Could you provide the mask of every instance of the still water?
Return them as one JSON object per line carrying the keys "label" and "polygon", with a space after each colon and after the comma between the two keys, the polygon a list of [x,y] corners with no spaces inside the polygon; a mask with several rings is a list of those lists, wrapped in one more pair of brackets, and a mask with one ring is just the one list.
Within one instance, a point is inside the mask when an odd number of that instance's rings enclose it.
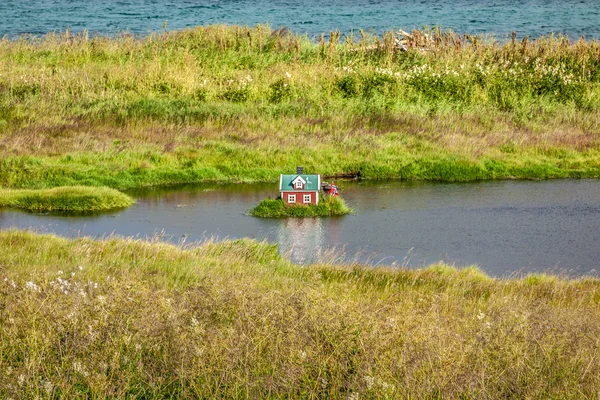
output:
{"label": "still water", "polygon": [[520,36],[529,35],[536,37],[542,34],[564,33],[575,39],[583,35],[589,38],[600,38],[600,3],[596,0],[408,0],[293,0],[106,0],[100,1],[78,0],[1,0],[0,5],[0,36],[15,37],[24,34],[38,35],[53,31],[60,31],[70,27],[74,32],[86,29],[93,35],[109,35],[125,31],[143,35],[152,32],[160,32],[166,20],[168,30],[218,23],[247,25],[270,23],[273,27],[286,26],[301,34],[307,33],[311,38],[338,28],[343,34],[360,28],[377,33],[392,29],[403,28],[408,29],[439,25],[459,32],[478,33],[493,33],[502,38],[514,31]]}
{"label": "still water", "polygon": [[96,215],[72,216],[57,214],[38,214],[9,210],[0,211],[0,229],[26,228],[73,237],[83,235],[103,237],[113,234],[143,238],[158,236],[175,243],[200,241],[208,238],[229,239],[248,237],[278,244],[281,253],[298,263],[306,263],[321,259],[349,262],[354,260],[376,264],[416,267],[427,265],[441,260],[459,266],[476,264],[491,275],[502,276],[518,273],[542,271],[580,276],[600,272],[600,180],[558,180],[554,181],[508,181],[456,184],[389,182],[338,182],[343,198],[357,213],[341,218],[288,219],[276,220],[254,218],[244,213],[264,198],[277,195],[276,184],[238,185],[206,185],[166,190],[156,190],[133,193],[138,199],[137,204],[129,209]]}

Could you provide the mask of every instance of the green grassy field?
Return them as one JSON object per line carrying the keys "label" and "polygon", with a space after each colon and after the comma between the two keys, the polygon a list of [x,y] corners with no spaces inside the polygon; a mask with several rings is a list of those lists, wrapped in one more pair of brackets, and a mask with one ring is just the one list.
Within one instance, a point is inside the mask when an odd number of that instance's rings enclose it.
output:
{"label": "green grassy field", "polygon": [[42,188],[70,185],[106,186],[119,189],[212,181],[275,181],[280,173],[293,171],[297,164],[322,175],[452,181],[515,178],[535,179],[600,176],[600,45],[594,41],[571,42],[566,37],[542,37],[535,40],[504,41],[437,31],[413,32],[417,46],[428,33],[431,39],[426,51],[411,47],[407,53],[394,51],[394,34],[341,38],[334,32],[330,40],[313,41],[293,35],[281,35],[267,27],[208,26],[138,38],[127,35],[111,38],[50,34],[44,37],[0,41],[0,185],[10,188]]}
{"label": "green grassy field", "polygon": [[0,398],[328,398],[332,399],[391,398],[526,398],[597,399],[600,382],[599,344],[600,330],[600,281],[589,278],[570,280],[536,274],[519,279],[492,279],[475,268],[458,270],[441,264],[414,270],[319,264],[299,267],[279,257],[274,246],[247,240],[205,244],[184,249],[167,244],[116,238],[96,241],[86,238],[71,240],[25,232],[0,231]]}

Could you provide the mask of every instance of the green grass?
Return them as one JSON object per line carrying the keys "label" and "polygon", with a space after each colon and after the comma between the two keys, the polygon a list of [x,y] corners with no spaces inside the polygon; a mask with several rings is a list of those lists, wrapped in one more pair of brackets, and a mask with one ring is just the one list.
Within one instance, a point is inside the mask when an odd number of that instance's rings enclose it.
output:
{"label": "green grass", "polygon": [[13,190],[9,189],[0,189],[0,207],[7,207],[46,212],[51,211],[72,211],[76,212],[91,211],[98,211],[128,207],[134,204],[134,200],[129,196],[114,189],[99,187],[87,187],[79,186],[77,187],[61,187],[50,189],[41,190],[27,189]]}
{"label": "green grass", "polygon": [[353,212],[340,197],[335,197],[330,196],[322,198],[318,205],[286,205],[280,198],[276,199],[264,199],[254,208],[250,211],[250,215],[257,217],[266,218],[304,217],[316,217],[341,216],[349,214]]}
{"label": "green grass", "polygon": [[438,265],[416,270],[318,264],[299,267],[279,257],[273,245],[246,240],[205,244],[184,249],[167,244],[115,238],[99,241],[83,238],[72,240],[18,231],[0,232],[0,398],[329,398],[552,398],[569,399],[596,398],[600,380],[600,366],[597,359],[600,330],[600,280],[588,278],[571,280],[535,274],[521,279],[492,279],[473,267],[462,269]]}
{"label": "green grass", "polygon": [[535,179],[600,176],[600,62],[597,56],[600,46],[596,41],[573,42],[559,35],[516,41],[458,35],[448,31],[414,31],[416,45],[423,43],[425,33],[433,39],[427,52],[416,47],[400,53],[394,51],[392,31],[380,37],[368,35],[316,42],[295,35],[279,36],[268,27],[208,26],[136,38],[128,35],[112,38],[50,34],[44,37],[0,41],[0,185],[11,188],[43,188],[74,185],[107,186],[120,189],[212,181],[273,181],[299,164],[325,176],[352,175],[367,178],[456,181],[491,179]]}

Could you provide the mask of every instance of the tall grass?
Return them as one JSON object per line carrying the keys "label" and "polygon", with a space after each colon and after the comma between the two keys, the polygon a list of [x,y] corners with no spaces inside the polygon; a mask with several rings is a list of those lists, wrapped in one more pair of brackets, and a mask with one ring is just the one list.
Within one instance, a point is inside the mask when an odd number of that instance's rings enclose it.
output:
{"label": "tall grass", "polygon": [[595,41],[572,41],[562,36],[506,41],[439,31],[413,31],[414,45],[405,52],[395,51],[394,34],[341,38],[333,33],[329,41],[312,42],[305,37],[273,31],[269,27],[208,26],[138,38],[125,34],[117,38],[74,36],[67,33],[0,41],[0,184],[9,187],[41,187],[78,184],[123,187],[216,180],[270,180],[300,163],[319,173],[412,179],[454,180],[599,176],[598,133],[600,129],[600,45]]}
{"label": "tall grass", "polygon": [[491,279],[475,268],[457,269],[442,265],[415,270],[317,264],[300,268],[278,257],[275,247],[250,241],[214,243],[183,249],[169,245],[113,238],[95,242],[87,238],[69,240],[16,231],[0,233],[0,396],[4,398],[176,398],[574,398],[596,398],[599,383],[600,367],[597,358],[600,329],[600,282],[595,279],[568,280],[536,274],[520,279]]}

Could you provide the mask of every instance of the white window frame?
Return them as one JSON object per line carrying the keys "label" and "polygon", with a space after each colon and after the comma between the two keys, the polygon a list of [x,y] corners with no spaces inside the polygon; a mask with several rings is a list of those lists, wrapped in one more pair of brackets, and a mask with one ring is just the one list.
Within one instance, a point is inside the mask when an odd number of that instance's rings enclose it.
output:
{"label": "white window frame", "polygon": [[289,204],[296,203],[296,194],[288,194],[288,202]]}
{"label": "white window frame", "polygon": [[295,183],[295,189],[303,189],[303,184],[301,180],[297,180]]}
{"label": "white window frame", "polygon": [[311,203],[311,195],[309,194],[304,194],[303,197],[303,202],[304,204],[308,204]]}

